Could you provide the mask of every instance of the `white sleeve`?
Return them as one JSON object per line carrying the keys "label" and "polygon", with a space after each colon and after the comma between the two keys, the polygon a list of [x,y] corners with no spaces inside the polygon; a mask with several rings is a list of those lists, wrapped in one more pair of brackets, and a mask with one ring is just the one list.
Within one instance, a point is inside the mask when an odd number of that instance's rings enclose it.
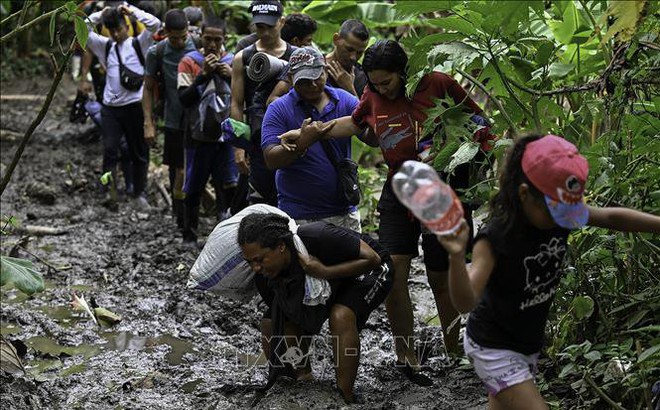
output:
{"label": "white sleeve", "polygon": [[95,55],[100,60],[103,65],[107,65],[105,55],[106,44],[110,39],[97,33],[96,31],[96,27],[101,21],[101,17],[102,11],[91,14],[86,20],[88,31],[88,38],[86,48]]}

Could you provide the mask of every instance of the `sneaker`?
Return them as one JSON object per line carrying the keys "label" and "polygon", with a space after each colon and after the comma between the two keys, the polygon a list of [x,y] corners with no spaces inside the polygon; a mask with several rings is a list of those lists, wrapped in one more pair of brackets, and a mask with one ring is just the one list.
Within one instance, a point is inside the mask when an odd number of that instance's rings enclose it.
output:
{"label": "sneaker", "polygon": [[146,212],[150,212],[152,208],[148,201],[146,197],[147,196],[143,194],[135,197],[134,202],[134,206],[136,210]]}

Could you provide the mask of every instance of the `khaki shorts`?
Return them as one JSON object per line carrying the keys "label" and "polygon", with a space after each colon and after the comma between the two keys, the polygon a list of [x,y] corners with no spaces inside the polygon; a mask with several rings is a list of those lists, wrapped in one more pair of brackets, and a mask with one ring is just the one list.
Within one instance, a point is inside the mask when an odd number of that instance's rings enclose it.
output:
{"label": "khaki shorts", "polygon": [[298,225],[304,225],[310,223],[319,221],[323,221],[361,233],[361,221],[359,212],[358,210],[344,214],[325,218],[311,219],[297,219],[295,220]]}

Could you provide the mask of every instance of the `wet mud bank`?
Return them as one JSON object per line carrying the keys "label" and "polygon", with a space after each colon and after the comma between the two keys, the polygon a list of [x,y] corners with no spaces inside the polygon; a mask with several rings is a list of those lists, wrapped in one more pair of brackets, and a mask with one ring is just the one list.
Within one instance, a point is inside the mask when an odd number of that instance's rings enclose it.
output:
{"label": "wet mud bank", "polygon": [[[102,147],[99,139],[90,138],[91,121],[84,125],[69,124],[67,104],[75,95],[72,83],[63,84],[42,126],[37,130],[1,200],[2,217],[15,216],[20,228],[28,225],[55,228],[60,235],[29,235],[19,229],[2,236],[1,252],[5,256],[15,247],[19,256],[33,261],[46,280],[46,290],[29,297],[7,285],[0,290],[2,335],[19,347],[28,374],[22,378],[2,372],[0,383],[2,408],[23,409],[228,409],[253,407],[265,409],[350,408],[424,409],[485,409],[485,393],[469,366],[449,363],[444,357],[434,304],[423,272],[418,266],[411,276],[411,287],[416,305],[417,330],[428,342],[421,345],[434,387],[420,387],[408,382],[391,366],[394,361],[393,342],[383,306],[373,314],[361,335],[361,362],[356,387],[364,401],[347,407],[335,390],[331,346],[326,326],[322,334],[314,338],[311,359],[315,382],[295,382],[283,379],[256,402],[254,387],[266,384],[267,367],[260,355],[259,321],[261,309],[258,299],[242,303],[187,289],[185,283],[198,252],[184,247],[156,182],[166,183],[166,173],[154,166],[148,196],[155,209],[150,213],[139,213],[121,193],[117,211],[102,206],[103,198],[98,189]],[[2,103],[0,132],[2,173],[6,170],[23,132],[40,107],[41,101],[18,100]],[[111,327],[99,327],[85,313],[70,309],[72,293],[122,316],[123,321]],[[2,85],[2,93],[44,95],[49,82],[33,80],[21,83]],[[215,223],[212,218],[203,219],[202,230],[208,234]]]}

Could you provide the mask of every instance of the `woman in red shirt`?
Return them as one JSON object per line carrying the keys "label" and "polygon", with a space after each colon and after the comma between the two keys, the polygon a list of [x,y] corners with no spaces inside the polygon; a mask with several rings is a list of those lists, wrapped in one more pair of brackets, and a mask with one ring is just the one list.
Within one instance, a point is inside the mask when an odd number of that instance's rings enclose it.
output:
{"label": "woman in red shirt", "polygon": [[[394,262],[394,285],[385,303],[395,341],[398,368],[413,382],[420,385],[431,385],[432,381],[418,371],[419,365],[414,349],[413,326],[413,314],[409,291],[407,286],[412,258],[418,256],[418,242],[421,235],[428,280],[433,292],[443,330],[445,346],[449,352],[456,353],[458,348],[458,331],[461,325],[450,326],[458,315],[450,300],[447,282],[448,256],[433,234],[423,231],[423,227],[398,200],[392,190],[390,179],[405,160],[419,160],[418,143],[423,134],[423,124],[427,117],[426,110],[435,106],[433,99],[451,97],[456,104],[462,104],[477,115],[482,111],[468,96],[465,90],[450,76],[437,72],[429,73],[422,78],[412,98],[405,97],[406,70],[408,59],[404,49],[394,40],[380,40],[366,50],[362,64],[369,80],[358,106],[351,115],[325,124],[318,122],[303,126],[300,130],[291,131],[281,136],[286,146],[302,155],[311,144],[322,138],[336,138],[363,134],[362,141],[373,146],[380,146],[389,171],[378,205],[380,215],[379,240],[390,253]],[[464,168],[451,178],[450,184],[454,188],[467,188],[467,173]],[[287,145],[294,140],[296,145]]]}

